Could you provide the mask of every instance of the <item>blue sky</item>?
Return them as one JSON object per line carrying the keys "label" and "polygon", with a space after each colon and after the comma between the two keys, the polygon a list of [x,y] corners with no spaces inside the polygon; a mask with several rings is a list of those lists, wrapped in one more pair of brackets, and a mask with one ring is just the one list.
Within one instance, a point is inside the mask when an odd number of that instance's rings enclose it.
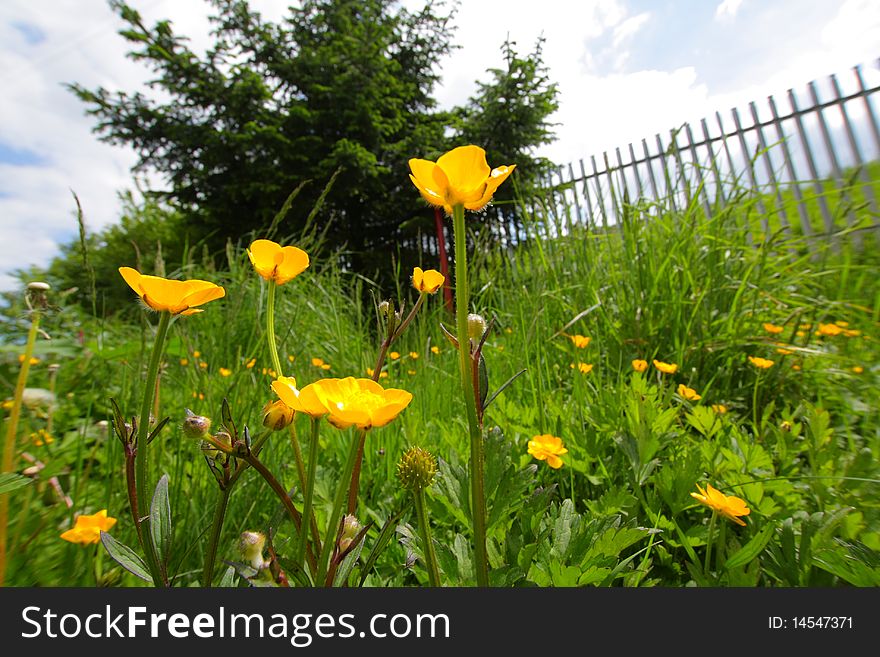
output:
{"label": "blue sky", "polygon": [[[500,46],[509,34],[522,53],[531,49],[540,34],[547,39],[543,52],[553,80],[559,82],[561,106],[556,116],[558,140],[541,153],[563,164],[708,116],[774,93],[783,98],[787,89],[862,64],[869,83],[877,84],[880,75],[874,63],[880,55],[880,4],[874,0],[579,0],[543,0],[537,13],[535,0],[464,0],[457,14],[455,40],[461,47],[442,64],[443,81],[436,94],[444,107],[465,102],[487,69],[501,65]],[[116,221],[120,208],[118,192],[134,188],[129,170],[137,158],[127,149],[99,143],[83,105],[62,86],[69,82],[127,90],[141,89],[149,73],[125,57],[125,41],[115,33],[122,26],[104,0],[4,0],[0,9],[0,183],[0,290],[14,286],[11,270],[48,264],[60,245],[76,237],[72,189],[82,201],[88,228],[94,231]],[[190,37],[195,50],[208,45],[208,4],[200,0],[129,0],[149,22],[168,18],[179,32]],[[252,0],[252,5],[273,20],[283,16],[290,0]],[[418,0],[403,0],[408,7],[419,6]],[[151,183],[161,185],[161,177],[152,175]]]}

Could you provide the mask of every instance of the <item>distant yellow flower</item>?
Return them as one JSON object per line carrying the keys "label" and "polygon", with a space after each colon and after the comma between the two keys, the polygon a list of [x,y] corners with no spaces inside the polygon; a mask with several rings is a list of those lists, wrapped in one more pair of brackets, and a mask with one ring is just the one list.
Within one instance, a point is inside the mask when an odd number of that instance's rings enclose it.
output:
{"label": "distant yellow flower", "polygon": [[250,358],[245,364],[246,369],[251,369],[255,366],[256,362],[256,358]]}
{"label": "distant yellow flower", "polygon": [[440,353],[440,350],[438,346],[432,346],[431,348],[431,352],[436,355]]}
{"label": "distant yellow flower", "polygon": [[419,353],[414,351],[411,351],[410,353],[409,351],[409,355],[412,360],[417,360],[419,357]]}
{"label": "distant yellow flower", "polygon": [[838,320],[834,323],[838,326],[842,328],[845,328],[849,326],[849,322],[841,320]]}
{"label": "distant yellow flower", "polygon": [[74,528],[63,532],[60,536],[63,540],[84,545],[94,544],[100,542],[100,531],[108,532],[118,521],[112,517],[108,517],[106,508],[97,513],[92,515],[79,515],[76,519]]}
{"label": "distant yellow flower", "polygon": [[[591,372],[594,366],[593,364],[583,363],[585,362],[580,362],[576,365],[578,369],[581,373],[586,374]],[[571,363],[570,366],[573,370],[575,368],[575,364]]]}
{"label": "distant yellow flower", "polygon": [[53,437],[49,433],[46,429],[40,429],[39,431],[31,434],[30,437],[31,440],[35,446],[42,446],[54,443],[55,441]]}
{"label": "distant yellow flower", "polygon": [[[375,370],[372,368],[366,368],[366,372],[368,376],[372,378],[375,374]],[[389,376],[387,371],[380,371],[378,379],[379,378],[386,378]]]}
{"label": "distant yellow flower", "polygon": [[127,284],[137,293],[143,304],[156,311],[166,311],[173,315],[190,315],[203,311],[195,307],[223,297],[225,293],[224,288],[208,281],[198,280],[172,280],[154,276],[144,275],[131,267],[120,267],[119,271]]}
{"label": "distant yellow flower", "polygon": [[571,340],[575,347],[580,349],[585,348],[590,344],[591,338],[586,336],[580,335],[568,335],[569,339]]}
{"label": "distant yellow flower", "polygon": [[796,371],[800,371],[802,369],[800,365],[798,364],[793,364],[792,367],[792,369]]}
{"label": "distant yellow flower", "polygon": [[697,401],[701,399],[701,395],[698,394],[694,388],[690,388],[683,384],[679,384],[678,389],[678,394],[685,399],[692,401]]}
{"label": "distant yellow flower", "polygon": [[202,369],[207,369],[208,367],[208,363],[203,361],[199,362],[199,367]]}
{"label": "distant yellow flower", "polygon": [[699,493],[690,493],[690,495],[705,505],[743,527],[746,523],[739,518],[739,516],[745,516],[750,514],[750,509],[747,508],[745,501],[740,498],[733,496],[727,496],[708,484],[705,491],[698,484],[697,486]]}
{"label": "distant yellow flower", "polygon": [[290,363],[292,363],[295,361],[295,357],[292,355],[288,355],[287,358]]}
{"label": "distant yellow flower", "polygon": [[199,392],[192,392],[192,397],[200,400],[204,400],[205,399],[205,395],[203,393]]}
{"label": "distant yellow flower", "polygon": [[676,373],[678,369],[678,365],[673,363],[666,363],[655,359],[652,361],[655,368],[661,372],[665,374],[672,374]]}
{"label": "distant yellow flower", "polygon": [[718,414],[725,414],[728,412],[728,408],[723,404],[713,404],[711,406],[712,410]]}
{"label": "distant yellow flower", "polygon": [[807,333],[806,332],[802,330],[798,330],[796,333],[796,337],[797,337],[801,338],[806,337]]}
{"label": "distant yellow flower", "polygon": [[749,356],[748,359],[754,366],[760,369],[768,369],[774,365],[774,361],[758,357]]}
{"label": "distant yellow flower", "polygon": [[400,358],[400,353],[395,351],[393,351],[389,353],[389,358],[390,356],[391,360],[396,360]]}
{"label": "distant yellow flower", "polygon": [[646,360],[638,359],[634,359],[631,363],[633,369],[637,372],[643,372],[647,370],[648,364]]}
{"label": "distant yellow flower", "polygon": [[785,348],[780,347],[776,349],[776,352],[781,355],[790,355],[794,353],[792,350]]}
{"label": "distant yellow flower", "polygon": [[250,261],[259,275],[268,281],[273,281],[278,285],[286,284],[309,266],[309,256],[305,251],[293,246],[282,246],[270,240],[258,239],[253,242],[247,251]]}
{"label": "distant yellow flower", "polygon": [[314,383],[316,397],[328,411],[328,420],[335,426],[343,429],[353,425],[365,430],[386,425],[398,416],[412,400],[412,394],[404,390],[392,388],[386,389],[371,379],[349,377],[342,379],[323,379]]}
{"label": "distant yellow flower", "polygon": [[181,366],[187,366],[189,362],[188,359],[184,358],[181,358],[179,362]]}
{"label": "distant yellow flower", "polygon": [[861,366],[854,366],[851,368],[853,372],[857,374],[861,374],[864,372],[864,368]]}
{"label": "distant yellow flower", "polygon": [[321,367],[325,364],[323,360],[320,358],[312,358],[311,360],[311,364],[316,367]]}
{"label": "distant yellow flower", "polygon": [[801,330],[808,331],[812,329],[812,324],[810,323],[802,323],[797,327]]}
{"label": "distant yellow flower", "polygon": [[843,334],[847,337],[855,337],[861,335],[861,331],[853,329],[843,329]]}
{"label": "distant yellow flower", "polygon": [[411,172],[410,178],[423,197],[430,205],[444,208],[447,214],[452,215],[454,205],[462,205],[466,210],[480,211],[490,202],[496,190],[513,171],[516,165],[502,166],[492,169],[487,165],[485,150],[473,144],[456,148],[443,155],[435,162],[415,158],[408,160]]}
{"label": "distant yellow flower", "polygon": [[558,456],[565,455],[568,451],[564,446],[561,438],[548,434],[534,436],[527,444],[527,453],[539,460],[546,461],[549,466],[554,469],[562,468],[563,462]]}
{"label": "distant yellow flower", "polygon": [[304,413],[314,418],[322,417],[327,414],[327,410],[315,394],[315,384],[309,384],[300,389],[297,388],[295,377],[280,377],[271,384],[272,389],[289,408],[297,412]]}
{"label": "distant yellow flower", "polygon": [[[30,366],[31,365],[35,365],[39,363],[40,359],[36,357],[31,357],[29,361]],[[18,357],[18,361],[19,363],[23,363],[25,359],[25,354],[20,354]]]}
{"label": "distant yellow flower", "polygon": [[768,322],[769,323],[763,323],[764,330],[771,334],[778,334],[783,332],[784,328],[783,326],[779,326]]}
{"label": "distant yellow flower", "polygon": [[421,293],[428,294],[433,294],[438,291],[445,281],[445,277],[439,272],[432,269],[423,271],[420,267],[415,267],[411,278],[414,288]]}
{"label": "distant yellow flower", "polygon": [[197,359],[200,358],[201,354],[201,352],[197,350],[192,353],[193,357]]}
{"label": "distant yellow flower", "polygon": [[408,371],[407,369],[407,374],[410,375],[414,375],[416,374],[416,370],[409,369]]}
{"label": "distant yellow flower", "polygon": [[828,337],[836,336],[842,333],[843,329],[837,325],[832,323],[820,323],[816,332],[820,335]]}
{"label": "distant yellow flower", "polygon": [[227,377],[232,375],[232,370],[220,366],[219,370],[219,374],[223,377]]}

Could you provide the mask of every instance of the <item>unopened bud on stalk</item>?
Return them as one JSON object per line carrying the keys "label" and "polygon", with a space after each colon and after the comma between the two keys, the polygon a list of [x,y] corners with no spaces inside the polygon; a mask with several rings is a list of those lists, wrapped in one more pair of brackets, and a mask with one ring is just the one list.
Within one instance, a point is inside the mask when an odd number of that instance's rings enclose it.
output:
{"label": "unopened bud on stalk", "polygon": [[283,429],[290,425],[294,418],[295,411],[280,400],[273,402],[269,402],[262,408],[263,418],[262,423],[264,427],[268,428],[274,431],[278,431]]}
{"label": "unopened bud on stalk", "polygon": [[202,438],[209,432],[212,424],[210,418],[194,414],[190,409],[185,409],[186,415],[182,425],[185,435],[191,438]]}
{"label": "unopened bud on stalk", "polygon": [[397,465],[397,475],[403,487],[411,491],[423,490],[432,484],[438,470],[436,458],[429,452],[419,447],[414,446],[404,453]]}
{"label": "unopened bud on stalk", "polygon": [[26,292],[27,301],[31,308],[38,307],[43,310],[48,306],[47,293],[50,289],[49,283],[41,282],[32,282],[27,285]]}
{"label": "unopened bud on stalk", "polygon": [[380,315],[384,318],[388,316],[389,311],[391,308],[390,302],[386,300],[378,304],[378,308]]}
{"label": "unopened bud on stalk", "polygon": [[260,532],[245,531],[241,534],[238,547],[243,559],[248,562],[257,571],[261,570],[269,566],[268,562],[263,559],[263,552],[266,541],[266,536]]}
{"label": "unopened bud on stalk", "polygon": [[479,314],[472,313],[467,316],[467,323],[468,335],[470,339],[478,342],[483,336],[486,330],[487,326],[485,319]]}
{"label": "unopened bud on stalk", "polygon": [[340,552],[345,552],[351,544],[354,539],[361,530],[361,526],[356,517],[350,514],[344,516],[343,523],[342,533],[340,537],[338,545]]}

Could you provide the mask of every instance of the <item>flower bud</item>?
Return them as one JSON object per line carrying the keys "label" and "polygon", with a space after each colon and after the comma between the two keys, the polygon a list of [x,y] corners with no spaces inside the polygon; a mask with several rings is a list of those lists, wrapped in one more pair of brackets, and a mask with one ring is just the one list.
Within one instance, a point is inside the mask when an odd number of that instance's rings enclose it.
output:
{"label": "flower bud", "polygon": [[344,516],[343,522],[342,533],[339,540],[338,545],[340,552],[345,552],[362,528],[356,517],[350,514]]}
{"label": "flower bud", "polygon": [[389,311],[391,307],[389,301],[385,300],[378,304],[378,309],[380,314],[383,318],[388,316]]}
{"label": "flower bud", "polygon": [[787,420],[783,420],[780,425],[780,429],[784,432],[790,432],[792,429],[792,423]]}
{"label": "flower bud", "polygon": [[183,430],[186,436],[192,438],[201,438],[209,432],[211,427],[211,422],[210,418],[194,414],[190,409],[185,409],[186,413],[186,417],[182,423]]}
{"label": "flower bud", "polygon": [[274,431],[279,431],[290,425],[294,418],[295,411],[288,406],[281,400],[267,403],[262,409],[263,417],[262,423],[264,427],[268,428]]}
{"label": "flower bud", "polygon": [[246,561],[256,570],[261,570],[268,567],[269,563],[264,560],[263,553],[266,541],[266,536],[260,532],[244,531],[240,537],[238,547],[242,557]]}
{"label": "flower bud", "polygon": [[438,470],[436,458],[429,452],[415,445],[403,454],[397,466],[397,476],[404,488],[413,491],[423,490],[432,484]]}
{"label": "flower bud", "polygon": [[478,341],[482,338],[486,330],[487,325],[485,319],[479,314],[472,313],[467,316],[467,325],[468,335],[471,340]]}

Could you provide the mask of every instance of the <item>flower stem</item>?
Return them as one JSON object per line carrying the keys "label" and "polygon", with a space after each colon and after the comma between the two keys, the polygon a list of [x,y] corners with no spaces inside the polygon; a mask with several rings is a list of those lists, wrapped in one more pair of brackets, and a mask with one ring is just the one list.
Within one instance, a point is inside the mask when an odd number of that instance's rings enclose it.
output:
{"label": "flower stem", "polygon": [[319,560],[318,573],[315,582],[323,581],[329,567],[329,560],[335,543],[343,505],[354,465],[358,452],[358,448],[367,433],[363,429],[358,432],[358,436],[353,440],[345,466],[341,477],[332,508],[332,513],[328,522],[324,542]]}
{"label": "flower stem", "polygon": [[455,279],[457,334],[459,345],[459,358],[461,382],[469,428],[470,448],[471,509],[473,522],[475,569],[477,586],[488,587],[488,559],[486,545],[486,507],[484,491],[484,460],[482,434],[476,413],[476,395],[473,384],[471,364],[470,343],[467,328],[469,293],[467,273],[467,248],[463,205],[453,205],[453,228],[455,255]]}
{"label": "flower stem", "polygon": [[275,292],[277,286],[273,279],[268,282],[267,324],[267,334],[270,354],[276,378],[283,376],[280,360],[278,354],[274,323]]}
{"label": "flower stem", "polygon": [[229,499],[231,492],[231,488],[227,487],[220,490],[214,513],[211,532],[210,536],[203,569],[202,584],[204,588],[210,588],[212,584],[218,545],[224,522]]}
{"label": "flower stem", "polygon": [[708,530],[706,542],[706,546],[707,544],[704,566],[704,572],[708,577],[709,569],[714,529],[717,516],[717,512],[713,510]]}
{"label": "flower stem", "polygon": [[[166,338],[171,319],[171,313],[161,311],[155,339],[148,367],[140,416],[137,428],[135,467],[136,486],[139,510],[150,508],[148,444],[149,423],[159,368]],[[156,587],[164,584],[164,580],[148,531],[148,518],[142,518],[137,526],[141,546],[145,554],[148,566]]]}
{"label": "flower stem", "polygon": [[[247,463],[256,470],[270,486],[282,503],[293,521],[297,532],[300,535],[304,533],[301,516],[296,508],[287,492],[284,488],[265,466],[257,458],[252,452],[243,456]],[[314,574],[316,567],[314,555],[310,549],[307,549],[307,556],[310,567]]]}
{"label": "flower stem", "polygon": [[[309,447],[308,467],[304,490],[303,515],[303,526],[310,528],[312,523],[312,513],[313,493],[318,451],[318,444],[320,420],[314,418],[310,418],[311,426],[311,431]],[[307,535],[307,531],[302,531],[300,535],[300,543],[298,544],[295,563],[300,564],[304,563],[305,550],[308,543]]]}
{"label": "flower stem", "polygon": [[[22,406],[23,395],[30,368],[30,360],[32,356],[41,316],[39,311],[34,310],[32,315],[31,326],[29,331],[24,355],[14,393],[13,404],[7,426],[7,430],[0,469],[1,473],[9,473],[13,471],[15,451],[16,434]],[[9,493],[2,493],[0,497],[0,586],[4,586],[7,563],[7,544],[9,501]]]}
{"label": "flower stem", "polygon": [[425,500],[424,490],[420,488],[416,488],[413,492],[414,502],[423,550],[426,568],[428,572],[430,586],[435,587],[441,587],[438,565],[432,539]]}

